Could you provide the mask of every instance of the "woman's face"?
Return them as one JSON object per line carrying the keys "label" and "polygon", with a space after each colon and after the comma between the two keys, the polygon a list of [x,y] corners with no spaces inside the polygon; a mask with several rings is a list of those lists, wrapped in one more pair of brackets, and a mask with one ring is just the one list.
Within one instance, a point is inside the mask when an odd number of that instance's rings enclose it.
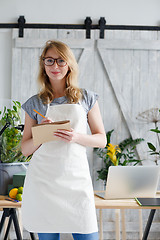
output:
{"label": "woman's face", "polygon": [[[45,69],[46,73],[48,76],[51,83],[55,82],[56,81],[65,81],[65,78],[67,73],[69,69],[68,65],[66,64],[65,66],[65,61],[64,63],[62,58],[61,58],[57,52],[53,49],[49,49],[46,54],[45,56],[45,60],[47,57],[47,62],[52,62],[53,64],[53,59],[60,59],[62,60],[58,60],[62,66],[59,66],[57,63],[57,61],[54,61],[54,64],[50,66],[48,66],[44,64]],[[62,65],[62,61],[63,63]]]}

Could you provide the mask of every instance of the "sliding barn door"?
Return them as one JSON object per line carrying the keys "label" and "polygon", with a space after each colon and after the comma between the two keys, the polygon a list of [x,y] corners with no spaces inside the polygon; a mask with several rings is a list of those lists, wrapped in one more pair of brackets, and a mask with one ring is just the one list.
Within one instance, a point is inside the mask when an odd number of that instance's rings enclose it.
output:
{"label": "sliding barn door", "polygon": [[153,133],[148,134],[150,128],[156,127],[154,123],[156,115],[155,113],[160,107],[160,40],[120,40],[116,39],[108,40],[104,40],[98,40],[97,45],[105,70],[111,85],[111,87],[124,118],[127,127],[133,139],[138,138],[144,138],[146,141],[137,146],[139,158],[143,159],[149,159],[148,152],[148,148],[146,142],[147,141],[154,141],[155,137]]}
{"label": "sliding barn door", "polygon": [[[56,29],[50,30],[25,29],[24,34],[24,38],[18,38],[18,30],[14,29],[13,34],[12,63],[12,99],[18,100],[22,103],[26,101],[30,96],[37,93],[38,89],[36,80],[38,72],[38,67],[39,57],[46,41],[50,39],[57,39],[63,41],[70,46],[74,53],[78,62],[80,70],[79,83],[80,87],[86,88],[94,91],[99,94],[99,104],[106,132],[114,129],[111,140],[113,144],[118,144],[127,137],[142,138],[146,140],[137,147],[138,155],[143,160],[143,164],[148,163],[148,159],[152,159],[148,152],[147,140],[157,145],[157,140],[154,133],[148,130],[155,127],[154,120],[158,108],[160,104],[160,49],[160,43],[158,32],[114,31],[107,31],[105,34],[105,39],[99,39],[99,31],[95,30],[91,32],[91,39],[85,39],[85,30],[60,30]],[[102,187],[102,182],[96,181],[97,177],[97,171],[102,167],[102,161],[96,155],[92,155],[92,167],[91,171],[94,184],[96,188]]]}
{"label": "sliding barn door", "polygon": [[[38,67],[39,56],[46,41],[52,39],[57,39],[63,41],[69,45],[73,51],[79,64],[80,72],[79,83],[80,87],[88,89],[97,92],[99,96],[99,104],[106,132],[114,129],[111,139],[112,144],[118,144],[123,140],[131,136],[134,138],[143,138],[146,140],[137,147],[138,156],[143,160],[143,164],[154,164],[155,157],[151,157],[148,152],[147,141],[157,144],[156,135],[148,130],[155,127],[155,119],[160,120],[157,111],[160,107],[160,36],[158,32],[154,31],[105,30],[105,39],[99,39],[99,30],[91,30],[91,39],[85,39],[86,30],[36,29],[24,29],[24,38],[18,38],[18,30],[13,29],[12,68],[12,100],[18,100],[22,103],[26,101],[32,95],[37,93],[38,89],[36,82]],[[88,152],[88,156],[93,185],[95,190],[103,190],[104,186],[101,180],[97,181],[97,170],[100,170],[103,164],[102,160],[89,147]],[[133,210],[127,210],[126,225],[127,239],[139,239],[138,228],[138,213]],[[108,210],[104,212],[104,239],[115,239],[115,222],[115,215],[113,210]],[[154,239],[158,239],[159,233],[157,233],[158,225],[155,221],[152,225],[152,230],[155,237]],[[144,212],[143,216],[146,220],[148,215]],[[97,210],[98,219],[100,218]]]}

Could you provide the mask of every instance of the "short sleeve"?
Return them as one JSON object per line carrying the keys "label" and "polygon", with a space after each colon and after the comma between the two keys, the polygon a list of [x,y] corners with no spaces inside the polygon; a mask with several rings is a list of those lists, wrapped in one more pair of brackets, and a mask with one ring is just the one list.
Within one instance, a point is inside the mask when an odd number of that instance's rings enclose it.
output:
{"label": "short sleeve", "polygon": [[98,94],[92,91],[86,90],[87,89],[82,89],[83,94],[82,103],[82,104],[85,109],[87,113],[91,110],[95,103],[98,99],[99,98]]}
{"label": "short sleeve", "polygon": [[40,117],[37,113],[32,110],[35,109],[41,113],[41,114],[45,115],[46,113],[47,106],[43,104],[42,100],[37,96],[39,95],[35,95],[33,96],[26,101],[22,106],[22,108],[30,117],[38,122],[42,119],[39,119]]}

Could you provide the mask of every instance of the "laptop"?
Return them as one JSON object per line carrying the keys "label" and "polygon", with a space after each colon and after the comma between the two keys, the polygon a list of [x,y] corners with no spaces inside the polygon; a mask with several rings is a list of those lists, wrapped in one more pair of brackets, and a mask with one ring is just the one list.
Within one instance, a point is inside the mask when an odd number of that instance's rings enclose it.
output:
{"label": "laptop", "polygon": [[158,185],[159,178],[160,172],[160,168],[159,166],[155,166],[149,165],[151,166],[110,166],[109,168],[107,180],[106,188],[105,192],[101,193],[97,193],[95,194],[105,199],[123,199],[139,197],[155,197]]}

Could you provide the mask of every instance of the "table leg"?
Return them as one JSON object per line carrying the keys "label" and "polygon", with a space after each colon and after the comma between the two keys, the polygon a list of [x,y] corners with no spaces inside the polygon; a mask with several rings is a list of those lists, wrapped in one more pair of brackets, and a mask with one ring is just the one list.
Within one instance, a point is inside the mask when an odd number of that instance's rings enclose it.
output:
{"label": "table leg", "polygon": [[151,209],[150,214],[148,219],[147,224],[145,228],[145,229],[142,240],[147,240],[149,232],[153,219],[156,209]]}
{"label": "table leg", "polygon": [[[9,218],[10,219],[8,216],[5,220],[5,222],[3,228],[3,232],[6,233],[9,222]],[[7,240],[10,240],[10,233],[8,233],[8,237]]]}
{"label": "table leg", "polygon": [[102,209],[99,209],[99,215],[100,229],[100,240],[103,240],[103,222]]}
{"label": "table leg", "polygon": [[116,240],[119,240],[120,238],[120,209],[115,209],[115,225],[116,229],[115,230],[116,236]]}
{"label": "table leg", "polygon": [[126,240],[126,231],[125,218],[125,209],[121,209],[121,216],[122,230],[122,240]]}
{"label": "table leg", "polygon": [[11,217],[10,215],[9,220],[6,232],[4,238],[4,240],[7,240],[8,238],[8,236],[10,229],[12,221],[12,215]]}
{"label": "table leg", "polygon": [[17,208],[18,218],[19,225],[22,237],[23,239],[23,231],[22,218],[21,208]]}
{"label": "table leg", "polygon": [[[4,240],[7,240],[11,225],[11,224],[13,220],[14,225],[17,238],[17,240],[22,240],[22,236],[20,228],[18,218],[16,213],[16,209],[14,208],[5,208],[4,207],[3,212],[0,223],[0,236],[2,231],[2,230],[4,226],[5,221],[8,216],[9,220],[9,221],[7,225],[7,230],[5,232]],[[32,240],[36,240],[35,235],[34,237],[34,233],[30,233],[31,238]],[[20,215],[20,212],[19,213]]]}
{"label": "table leg", "polygon": [[34,233],[30,232],[30,235],[32,240],[36,240]]}
{"label": "table leg", "polygon": [[2,230],[6,217],[10,216],[9,215],[9,209],[7,208],[3,210],[2,219],[1,217],[0,226],[0,235],[2,231]]}
{"label": "table leg", "polygon": [[11,213],[13,220],[14,225],[17,237],[18,240],[22,240],[22,238],[19,225],[18,220],[16,213],[16,209],[13,208],[9,211],[11,211]]}
{"label": "table leg", "polygon": [[139,211],[139,239],[142,239],[143,233],[143,224],[142,213],[142,209],[137,210]]}

